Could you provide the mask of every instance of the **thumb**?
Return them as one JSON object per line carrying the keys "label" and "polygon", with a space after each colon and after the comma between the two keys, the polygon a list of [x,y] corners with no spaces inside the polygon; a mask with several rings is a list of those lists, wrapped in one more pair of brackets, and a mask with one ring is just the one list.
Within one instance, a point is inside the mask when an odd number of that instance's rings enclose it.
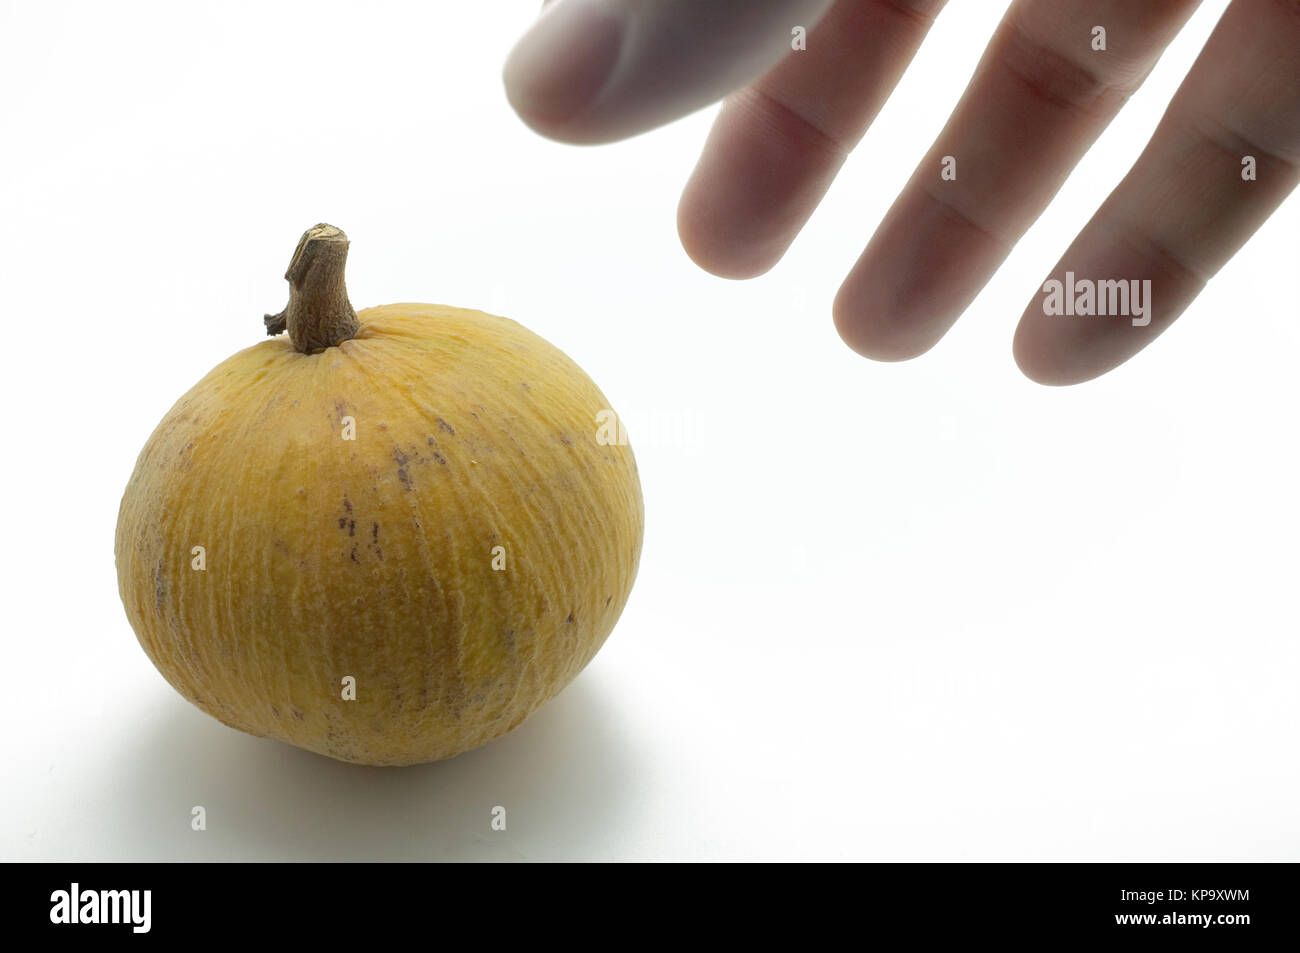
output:
{"label": "thumb", "polygon": [[606,142],[631,136],[663,124],[709,104],[758,77],[791,50],[792,30],[799,25],[809,30],[830,5],[832,0],[558,0],[547,5],[538,21],[512,50],[503,73],[508,99],[524,121],[545,136],[576,143]]}

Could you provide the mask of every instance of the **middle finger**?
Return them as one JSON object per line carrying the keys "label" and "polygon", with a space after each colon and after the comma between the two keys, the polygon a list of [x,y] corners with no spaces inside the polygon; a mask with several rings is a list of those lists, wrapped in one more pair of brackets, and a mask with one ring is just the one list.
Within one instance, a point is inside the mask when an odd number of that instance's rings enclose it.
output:
{"label": "middle finger", "polygon": [[[863,355],[880,360],[905,360],[925,352],[946,333],[1054,195],[1075,164],[1149,72],[1163,50],[1197,5],[1197,0],[1016,0],[1007,12],[951,118],[878,229],[841,288],[834,304],[836,325],[845,342]],[[1105,29],[1105,50],[1095,49],[1095,26]],[[956,177],[944,179],[945,167]]]}

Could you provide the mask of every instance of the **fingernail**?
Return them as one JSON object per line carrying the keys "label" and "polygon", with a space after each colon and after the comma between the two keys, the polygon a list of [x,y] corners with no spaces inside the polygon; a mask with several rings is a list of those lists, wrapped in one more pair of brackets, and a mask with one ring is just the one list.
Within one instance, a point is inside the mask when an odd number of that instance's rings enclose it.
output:
{"label": "fingernail", "polygon": [[516,110],[527,119],[558,123],[575,116],[594,100],[604,86],[618,57],[623,35],[623,18],[602,0],[563,0],[545,10],[534,26],[518,43],[506,61],[504,75],[508,98]]}

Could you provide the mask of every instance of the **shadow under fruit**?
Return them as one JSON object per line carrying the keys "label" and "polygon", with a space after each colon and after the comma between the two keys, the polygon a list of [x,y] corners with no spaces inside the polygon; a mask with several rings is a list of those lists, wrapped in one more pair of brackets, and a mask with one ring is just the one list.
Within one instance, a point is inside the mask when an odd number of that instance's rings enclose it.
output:
{"label": "shadow under fruit", "polygon": [[617,620],[634,582],[643,533],[643,502],[631,447],[603,439],[597,422],[610,406],[594,383],[562,352],[513,321],[479,312],[426,304],[395,304],[353,312],[343,283],[348,239],[334,227],[320,224],[303,235],[286,275],[292,289],[288,308],[266,320],[272,337],[223,361],[173,406],[144,445],[121,502],[115,546],[119,588],[131,624],[150,659],[183,697],[230,726],[354,763],[399,765],[443,759],[485,743],[514,728],[573,679],[601,647]]}

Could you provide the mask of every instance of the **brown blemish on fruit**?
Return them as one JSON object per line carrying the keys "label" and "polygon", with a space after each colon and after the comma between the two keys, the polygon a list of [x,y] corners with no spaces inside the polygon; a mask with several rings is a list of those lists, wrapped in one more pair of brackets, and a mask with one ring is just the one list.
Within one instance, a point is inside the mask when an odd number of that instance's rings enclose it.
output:
{"label": "brown blemish on fruit", "polygon": [[346,528],[347,522],[346,517],[340,517],[338,521],[338,525],[340,529]]}
{"label": "brown blemish on fruit", "polygon": [[353,546],[350,553],[350,557],[351,561],[355,562],[359,562],[357,555],[357,547]]}
{"label": "brown blemish on fruit", "polygon": [[352,506],[348,498],[345,496],[343,499],[343,505],[346,512],[350,514],[352,513]]}
{"label": "brown blemish on fruit", "polygon": [[439,463],[445,465],[447,462],[446,458],[442,455],[438,449],[438,445],[433,436],[426,436],[426,444],[430,447],[435,448],[431,451],[434,459]]}
{"label": "brown blemish on fruit", "polygon": [[279,718],[281,713],[277,705],[271,704],[271,710],[274,717]]}
{"label": "brown blemish on fruit", "polygon": [[350,537],[355,536],[355,530],[356,524],[355,520],[348,520],[348,534]]}
{"label": "brown blemish on fruit", "polygon": [[573,624],[575,621],[574,613],[571,611],[566,619],[566,623]]}
{"label": "brown blemish on fruit", "polygon": [[166,585],[164,565],[160,560],[156,568],[154,576],[154,584],[155,606],[157,611],[161,613],[164,605],[166,594]]}
{"label": "brown blemish on fruit", "polygon": [[409,491],[413,489],[412,482],[405,467],[411,458],[399,448],[395,448],[393,452],[393,457],[398,465],[398,476],[405,490]]}
{"label": "brown blemish on fruit", "polygon": [[299,710],[295,708],[291,708],[291,714],[294,719],[302,721],[304,717],[303,713]]}
{"label": "brown blemish on fruit", "polygon": [[438,424],[441,429],[450,434],[455,435],[455,429],[440,417],[436,418]]}
{"label": "brown blemish on fruit", "polygon": [[377,542],[379,537],[379,524],[375,521],[372,525],[372,541]]}

